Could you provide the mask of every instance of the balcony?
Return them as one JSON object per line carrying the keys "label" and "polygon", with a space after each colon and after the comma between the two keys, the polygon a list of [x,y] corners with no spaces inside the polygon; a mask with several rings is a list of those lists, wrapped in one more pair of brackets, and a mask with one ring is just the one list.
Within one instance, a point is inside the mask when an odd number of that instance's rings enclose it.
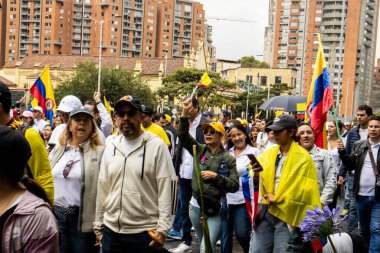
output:
{"label": "balcony", "polygon": [[102,0],[100,4],[99,2],[99,5],[102,6],[106,7],[110,5],[110,3],[106,0]]}
{"label": "balcony", "polygon": [[57,46],[63,46],[64,45],[62,41],[61,40],[57,40],[51,43]]}
{"label": "balcony", "polygon": [[130,3],[125,3],[127,4],[123,5],[129,9],[139,10],[143,10],[143,4],[139,3],[134,3],[136,4]]}

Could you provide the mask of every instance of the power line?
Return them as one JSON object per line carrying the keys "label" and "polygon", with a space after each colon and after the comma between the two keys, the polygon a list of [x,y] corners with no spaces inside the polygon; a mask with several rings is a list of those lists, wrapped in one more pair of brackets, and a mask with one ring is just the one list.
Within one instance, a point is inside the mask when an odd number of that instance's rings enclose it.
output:
{"label": "power line", "polygon": [[208,16],[207,15],[206,20],[216,20],[223,21],[240,22],[251,23],[255,23],[257,22],[253,20],[241,19],[232,18],[224,17],[212,16]]}

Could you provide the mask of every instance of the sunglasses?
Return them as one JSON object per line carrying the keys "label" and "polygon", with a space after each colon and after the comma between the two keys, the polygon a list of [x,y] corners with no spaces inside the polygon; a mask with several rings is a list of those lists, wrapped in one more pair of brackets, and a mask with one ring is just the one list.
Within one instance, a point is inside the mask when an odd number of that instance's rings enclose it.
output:
{"label": "sunglasses", "polygon": [[204,135],[208,135],[209,134],[214,135],[218,132],[217,131],[213,129],[211,129],[203,131]]}
{"label": "sunglasses", "polygon": [[137,115],[137,111],[136,110],[133,110],[129,111],[117,111],[116,114],[118,117],[124,118],[126,114],[129,117],[133,117]]}
{"label": "sunglasses", "polygon": [[64,170],[63,171],[63,175],[65,179],[67,178],[71,170],[74,163],[74,161],[73,160],[69,160],[65,166]]}

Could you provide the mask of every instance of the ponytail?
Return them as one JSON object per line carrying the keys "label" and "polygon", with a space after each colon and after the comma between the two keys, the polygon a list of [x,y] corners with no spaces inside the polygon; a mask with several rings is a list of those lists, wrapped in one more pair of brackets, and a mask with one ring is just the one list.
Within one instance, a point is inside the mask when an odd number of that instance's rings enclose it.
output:
{"label": "ponytail", "polygon": [[50,202],[44,189],[39,185],[38,185],[36,181],[32,179],[25,175],[20,180],[21,182],[27,190],[36,196],[40,198],[49,204],[50,207],[53,208],[53,203]]}

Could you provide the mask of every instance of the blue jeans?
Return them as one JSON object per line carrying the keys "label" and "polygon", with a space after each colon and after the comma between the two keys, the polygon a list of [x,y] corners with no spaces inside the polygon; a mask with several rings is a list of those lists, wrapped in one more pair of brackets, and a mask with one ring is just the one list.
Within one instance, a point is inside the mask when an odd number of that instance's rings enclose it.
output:
{"label": "blue jeans", "polygon": [[147,253],[164,252],[168,252],[164,249],[159,250],[148,246],[152,240],[148,233],[144,232],[136,234],[124,234],[116,233],[109,229],[110,228],[105,227],[103,231],[102,246],[102,253],[129,253],[127,252],[135,253]]}
{"label": "blue jeans", "polygon": [[356,200],[358,213],[359,214],[360,234],[362,238],[366,241],[369,246],[369,253],[380,253],[380,202],[375,202],[375,196],[361,196],[359,195]]}
{"label": "blue jeans", "polygon": [[[194,206],[190,204],[190,210],[189,212],[190,218],[195,230],[196,235],[201,239],[200,253],[205,253],[205,246],[204,242],[202,226],[200,222],[201,216],[201,212],[200,208],[194,207]],[[207,222],[209,229],[210,239],[213,252],[215,252],[215,246],[217,241],[220,237],[221,233],[221,216],[222,215],[218,214],[217,215],[210,217],[207,218]]]}
{"label": "blue jeans", "polygon": [[348,188],[348,194],[350,202],[349,210],[348,227],[348,232],[351,234],[358,234],[358,216],[357,212],[355,196],[354,197],[354,192],[353,187],[354,189],[354,178],[353,174],[351,177],[350,174],[347,178]]}
{"label": "blue jeans", "polygon": [[186,244],[190,246],[192,241],[191,230],[192,225],[191,221],[189,217],[189,206],[192,195],[192,192],[191,179],[187,179],[181,178],[179,180],[179,189],[180,207],[181,217],[180,221],[182,226],[182,241]]}
{"label": "blue jeans", "polygon": [[222,222],[221,249],[221,253],[232,253],[233,245],[233,233],[234,231],[237,240],[245,253],[249,252],[251,234],[252,232],[252,227],[250,219],[245,204],[235,205],[227,205],[225,201],[222,206]]}
{"label": "blue jeans", "polygon": [[94,253],[99,252],[99,248],[94,245],[96,240],[94,232],[82,232],[78,230],[78,226],[79,222],[78,223],[79,214],[65,214],[57,210],[54,211],[56,217],[59,230],[60,252],[63,253]]}
{"label": "blue jeans", "polygon": [[176,212],[172,227],[172,229],[178,232],[180,232],[181,228],[181,214],[182,216],[180,205],[181,207],[181,203],[179,197],[178,200]]}
{"label": "blue jeans", "polygon": [[265,217],[257,227],[253,230],[251,240],[250,248],[249,253],[268,253],[277,252],[275,253],[292,252],[287,249],[288,244],[291,240],[291,235],[288,228],[287,224],[279,219],[273,216],[267,210]]}

